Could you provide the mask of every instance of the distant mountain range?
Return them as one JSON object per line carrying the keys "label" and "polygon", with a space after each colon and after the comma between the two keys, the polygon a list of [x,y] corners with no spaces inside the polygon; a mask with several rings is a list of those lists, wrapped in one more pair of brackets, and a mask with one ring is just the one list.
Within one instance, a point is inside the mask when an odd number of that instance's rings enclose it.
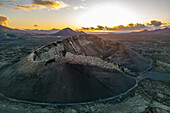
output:
{"label": "distant mountain range", "polygon": [[159,29],[148,31],[149,30],[144,30],[140,32],[133,32],[131,33],[136,34],[149,35],[159,35],[157,34],[169,35],[170,33],[170,28],[165,28],[163,29]]}
{"label": "distant mountain range", "polygon": [[[70,36],[82,35],[86,34],[85,32],[81,31],[75,31],[69,28],[66,28],[61,30],[57,29],[45,30],[36,30],[38,29],[32,30],[25,30],[13,29],[8,27],[2,26],[0,24],[0,32],[4,32],[17,33],[22,33],[36,35],[46,35],[55,36],[59,36],[63,37],[62,36],[66,37],[67,35],[67,37]],[[146,35],[158,35],[156,34],[170,35],[170,28],[165,28],[163,29],[158,29],[150,31],[148,30],[144,30],[140,32],[131,32],[130,34]]]}
{"label": "distant mountain range", "polygon": [[4,32],[17,33],[22,33],[36,35],[43,35],[58,36],[73,36],[87,34],[81,31],[75,31],[69,28],[66,28],[61,30],[57,29],[47,30],[36,30],[38,29],[32,30],[22,30],[14,29],[3,26],[0,25],[0,32]]}
{"label": "distant mountain range", "polygon": [[24,30],[25,32],[33,34],[44,34],[48,35],[49,34],[53,34],[61,30],[58,29],[54,29],[48,30],[40,30],[34,29],[36,30],[31,30],[27,29],[29,30]]}
{"label": "distant mountain range", "polygon": [[0,25],[0,32],[22,32],[22,30],[14,29]]}

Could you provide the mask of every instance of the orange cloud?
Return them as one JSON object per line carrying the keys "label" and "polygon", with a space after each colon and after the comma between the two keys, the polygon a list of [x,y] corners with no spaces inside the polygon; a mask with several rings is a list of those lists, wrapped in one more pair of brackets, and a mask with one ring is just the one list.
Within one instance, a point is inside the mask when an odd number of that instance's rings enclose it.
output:
{"label": "orange cloud", "polygon": [[51,0],[53,1],[45,0],[47,1],[41,0],[33,0],[33,3],[32,4],[24,5],[15,4],[14,7],[16,7],[16,9],[20,10],[35,9],[52,8],[51,9],[57,10],[61,8],[64,8],[68,6],[69,5],[61,1],[55,1]]}
{"label": "orange cloud", "polygon": [[5,5],[7,4],[0,3],[0,5]]}
{"label": "orange cloud", "polygon": [[12,21],[8,19],[9,18],[3,15],[0,15],[0,25],[7,26],[8,26],[8,22]]}
{"label": "orange cloud", "polygon": [[20,5],[16,4],[13,6],[17,8],[15,9],[21,10],[25,10],[26,11],[28,9],[39,9],[46,8],[38,5],[31,4],[27,5]]}

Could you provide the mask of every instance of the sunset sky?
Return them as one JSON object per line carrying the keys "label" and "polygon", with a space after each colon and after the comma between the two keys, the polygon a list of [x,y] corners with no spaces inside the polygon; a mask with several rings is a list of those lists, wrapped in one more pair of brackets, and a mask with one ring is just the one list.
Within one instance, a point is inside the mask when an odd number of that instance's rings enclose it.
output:
{"label": "sunset sky", "polygon": [[23,29],[49,29],[56,28],[61,29],[66,27],[70,27],[74,29],[78,29],[82,27],[96,27],[99,25],[111,27],[121,25],[127,26],[130,23],[140,23],[144,24],[148,23],[152,20],[162,21],[160,22],[165,25],[169,25],[170,21],[170,0],[64,0],[60,1],[54,0],[0,0],[0,24],[14,28]]}

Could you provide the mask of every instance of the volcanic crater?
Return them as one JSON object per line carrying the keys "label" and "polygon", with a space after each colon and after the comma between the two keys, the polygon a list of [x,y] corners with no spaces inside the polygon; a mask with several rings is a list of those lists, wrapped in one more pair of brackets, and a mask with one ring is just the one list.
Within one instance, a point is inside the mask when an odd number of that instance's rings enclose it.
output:
{"label": "volcanic crater", "polygon": [[7,97],[12,99],[21,100],[29,102],[46,103],[62,104],[75,103],[82,103],[100,100],[116,96],[126,92],[137,84],[136,79],[130,76],[132,73],[136,73],[136,75],[145,70],[150,66],[150,60],[140,55],[132,50],[117,42],[102,39],[96,36],[92,35],[80,35],[76,36],[70,37],[62,41],[53,42],[38,49],[33,52],[25,58],[16,64],[8,68],[0,74],[0,93]]}

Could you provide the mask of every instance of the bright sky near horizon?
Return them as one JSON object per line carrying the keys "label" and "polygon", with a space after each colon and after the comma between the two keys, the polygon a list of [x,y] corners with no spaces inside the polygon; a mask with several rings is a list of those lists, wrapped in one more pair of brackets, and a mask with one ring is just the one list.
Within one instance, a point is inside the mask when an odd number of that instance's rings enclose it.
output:
{"label": "bright sky near horizon", "polygon": [[[14,28],[23,29],[48,29],[57,28],[61,29],[66,27],[70,27],[74,29],[82,27],[95,27],[98,25],[107,26],[111,27],[119,25],[126,25],[130,23],[147,23],[152,20],[156,20],[160,21],[164,23],[170,23],[170,0],[63,0],[59,1],[55,0],[0,0],[0,17],[0,24],[7,25]],[[4,20],[6,16],[7,20]]]}

